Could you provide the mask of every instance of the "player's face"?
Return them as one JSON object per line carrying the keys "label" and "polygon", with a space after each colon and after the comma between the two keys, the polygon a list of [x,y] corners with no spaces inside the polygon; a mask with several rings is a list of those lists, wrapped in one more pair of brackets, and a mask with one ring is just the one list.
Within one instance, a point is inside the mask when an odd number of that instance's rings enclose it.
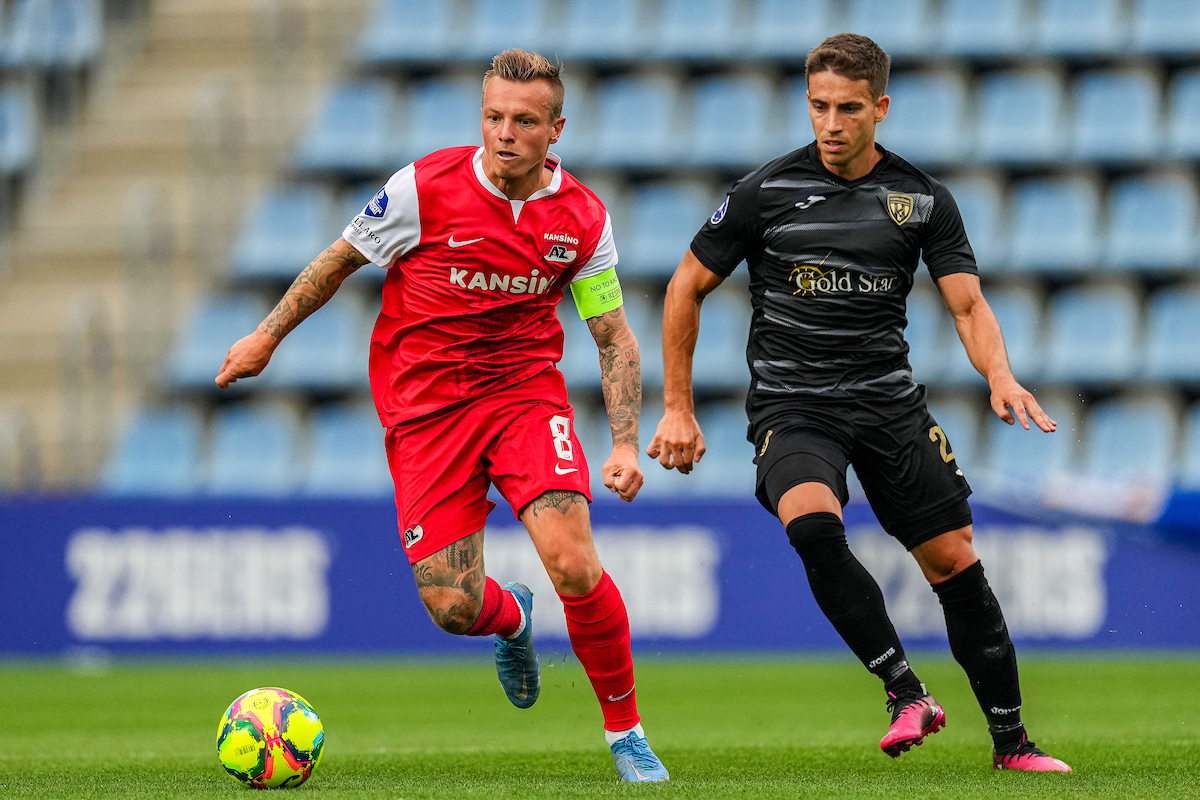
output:
{"label": "player's face", "polygon": [[527,179],[538,185],[542,179],[542,166],[550,145],[558,140],[566,118],[551,119],[549,108],[553,91],[548,81],[516,82],[497,77],[489,81],[483,98],[482,119],[482,134],[485,147],[484,169],[490,178],[518,186],[499,188],[519,188]]}
{"label": "player's face", "polygon": [[885,118],[890,100],[887,95],[872,99],[867,79],[854,80],[827,70],[809,75],[808,86],[809,112],[822,161],[834,173],[852,179],[865,175],[877,160],[874,145],[874,136],[877,123]]}

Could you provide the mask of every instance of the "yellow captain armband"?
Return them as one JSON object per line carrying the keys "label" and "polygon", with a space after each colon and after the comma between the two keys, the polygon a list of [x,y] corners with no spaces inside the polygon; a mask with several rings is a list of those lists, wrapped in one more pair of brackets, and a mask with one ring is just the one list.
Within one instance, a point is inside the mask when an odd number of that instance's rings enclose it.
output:
{"label": "yellow captain armband", "polygon": [[610,268],[597,275],[572,282],[570,286],[580,317],[585,320],[622,306],[622,291],[614,268]]}

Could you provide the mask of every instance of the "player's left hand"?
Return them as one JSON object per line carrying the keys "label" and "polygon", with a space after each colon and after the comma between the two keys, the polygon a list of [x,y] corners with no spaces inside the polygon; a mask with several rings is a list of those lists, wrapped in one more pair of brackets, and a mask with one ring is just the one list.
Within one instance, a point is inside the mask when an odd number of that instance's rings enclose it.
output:
{"label": "player's left hand", "polygon": [[991,406],[1000,419],[1010,425],[1019,420],[1024,429],[1030,430],[1030,419],[1044,432],[1054,432],[1058,424],[1046,414],[1037,402],[1032,393],[1025,389],[1013,378],[1003,378],[993,387],[990,400]]}
{"label": "player's left hand", "polygon": [[644,478],[638,463],[638,452],[636,448],[625,445],[617,445],[602,469],[604,485],[624,501],[629,502],[635,498],[643,484]]}

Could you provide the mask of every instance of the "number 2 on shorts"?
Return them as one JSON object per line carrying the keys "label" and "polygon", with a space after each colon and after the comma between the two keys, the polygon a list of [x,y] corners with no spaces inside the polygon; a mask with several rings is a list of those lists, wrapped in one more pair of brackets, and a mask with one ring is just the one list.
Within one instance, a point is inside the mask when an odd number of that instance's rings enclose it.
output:
{"label": "number 2 on shorts", "polygon": [[550,419],[549,424],[556,453],[561,460],[573,461],[573,453],[570,438],[570,419],[563,416],[557,415]]}
{"label": "number 2 on shorts", "polygon": [[948,438],[940,426],[936,425],[929,430],[929,439],[939,445],[940,455],[946,464],[955,459],[955,455],[950,450]]}

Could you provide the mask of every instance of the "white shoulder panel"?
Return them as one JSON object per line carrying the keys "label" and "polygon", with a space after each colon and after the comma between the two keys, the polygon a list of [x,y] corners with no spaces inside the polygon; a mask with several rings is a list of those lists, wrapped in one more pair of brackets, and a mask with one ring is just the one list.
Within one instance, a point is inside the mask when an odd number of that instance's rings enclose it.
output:
{"label": "white shoulder panel", "polygon": [[410,164],[394,174],[377,194],[343,231],[343,238],[376,264],[386,269],[421,241],[421,228],[414,165]]}
{"label": "white shoulder panel", "polygon": [[573,278],[572,282],[595,276],[618,264],[618,256],[614,239],[610,214],[606,213],[604,225],[600,240],[591,258],[579,271]]}

